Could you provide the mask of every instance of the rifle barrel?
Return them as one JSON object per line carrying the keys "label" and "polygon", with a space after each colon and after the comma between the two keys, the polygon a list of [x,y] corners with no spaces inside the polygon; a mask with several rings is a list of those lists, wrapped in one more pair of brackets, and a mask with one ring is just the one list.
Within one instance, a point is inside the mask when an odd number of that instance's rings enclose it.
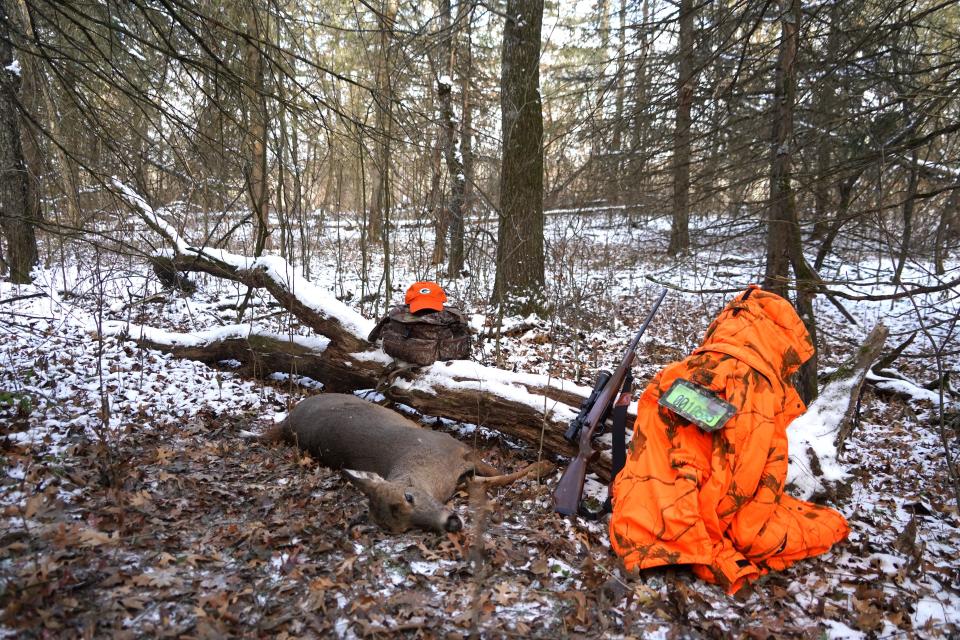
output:
{"label": "rifle barrel", "polygon": [[592,449],[592,439],[598,425],[614,402],[615,398],[621,391],[626,375],[633,363],[636,348],[643,334],[654,317],[668,290],[664,288],[639,330],[631,342],[620,364],[614,373],[608,377],[599,393],[594,392],[596,399],[579,431],[580,436],[578,453],[571,461],[561,477],[555,490],[553,498],[555,511],[564,515],[574,515],[578,513],[582,495],[587,466],[596,457],[597,452]]}

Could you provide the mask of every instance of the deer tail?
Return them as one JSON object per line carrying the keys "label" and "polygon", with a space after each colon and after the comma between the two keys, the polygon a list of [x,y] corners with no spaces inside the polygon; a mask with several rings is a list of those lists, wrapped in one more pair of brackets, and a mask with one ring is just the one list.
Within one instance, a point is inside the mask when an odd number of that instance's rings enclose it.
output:
{"label": "deer tail", "polygon": [[281,442],[288,443],[293,443],[293,434],[284,421],[270,427],[258,436],[263,443],[277,443]]}

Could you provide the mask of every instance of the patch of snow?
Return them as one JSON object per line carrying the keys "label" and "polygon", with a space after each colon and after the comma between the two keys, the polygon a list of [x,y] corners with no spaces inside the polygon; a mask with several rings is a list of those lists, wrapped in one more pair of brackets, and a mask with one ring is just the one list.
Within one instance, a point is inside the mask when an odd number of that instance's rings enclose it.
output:
{"label": "patch of snow", "polygon": [[[288,341],[309,349],[316,353],[322,353],[331,342],[323,336],[303,336],[277,333],[257,329],[251,324],[233,324],[185,333],[169,331],[153,327],[111,320],[102,322],[102,330],[105,336],[121,336],[128,335],[137,340],[145,340],[158,344],[173,346],[196,347],[208,345],[218,341],[237,338],[246,339],[257,335],[280,341]],[[92,319],[88,330],[95,331]]]}
{"label": "patch of snow", "polygon": [[852,628],[841,622],[833,620],[822,620],[821,622],[826,628],[825,637],[831,640],[857,640],[866,639],[867,635]]}
{"label": "patch of snow", "polygon": [[883,377],[871,372],[867,374],[867,380],[873,382],[878,389],[908,396],[915,402],[925,400],[931,402],[935,405],[940,405],[939,392],[925,389],[907,380]]}
{"label": "patch of snow", "polygon": [[541,411],[558,421],[568,422],[575,418],[577,412],[569,406],[529,391],[527,387],[552,386],[584,396],[589,395],[591,389],[564,380],[537,374],[519,374],[481,365],[466,359],[437,362],[421,370],[420,376],[413,380],[395,379],[393,385],[396,389],[421,391],[433,394],[442,393],[442,389],[463,389],[488,392]]}
{"label": "patch of snow", "polygon": [[[840,423],[846,408],[853,380],[847,379],[827,386],[805,413],[795,419],[787,428],[789,459],[787,482],[797,489],[793,492],[800,498],[808,498],[815,493],[824,489],[824,482],[840,482],[850,475],[838,458],[834,441],[836,436],[835,427]],[[822,476],[815,475],[810,465],[808,449],[813,451],[819,462],[822,472]]]}
{"label": "patch of snow", "polygon": [[324,384],[314,379],[307,376],[293,375],[282,372],[274,372],[267,376],[268,379],[280,382],[285,382],[289,381],[301,387],[309,389],[320,390],[324,389]]}
{"label": "patch of snow", "polygon": [[867,559],[869,564],[878,568],[883,573],[887,575],[896,575],[898,572],[907,562],[905,558],[884,553],[873,553]]}
{"label": "patch of snow", "polygon": [[439,563],[435,561],[430,562],[410,561],[408,565],[412,573],[428,576],[432,576],[441,568]]}
{"label": "patch of snow", "polygon": [[359,361],[376,362],[386,364],[390,364],[394,359],[381,349],[368,349],[370,350],[349,354],[352,358]]}

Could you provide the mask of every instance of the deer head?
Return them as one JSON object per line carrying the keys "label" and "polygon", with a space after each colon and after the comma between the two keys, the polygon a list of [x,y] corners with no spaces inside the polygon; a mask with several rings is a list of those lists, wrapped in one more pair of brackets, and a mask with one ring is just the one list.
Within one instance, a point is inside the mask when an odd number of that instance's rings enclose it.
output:
{"label": "deer head", "polygon": [[385,479],[377,473],[344,469],[342,475],[367,496],[372,519],[379,525],[395,533],[399,533],[413,527],[429,530],[453,532],[461,530],[463,525],[459,518],[427,492],[414,486]]}

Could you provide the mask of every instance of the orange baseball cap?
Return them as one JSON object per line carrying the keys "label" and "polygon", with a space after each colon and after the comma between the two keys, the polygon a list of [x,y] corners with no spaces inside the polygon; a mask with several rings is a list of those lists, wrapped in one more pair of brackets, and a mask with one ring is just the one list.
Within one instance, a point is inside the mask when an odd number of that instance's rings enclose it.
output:
{"label": "orange baseball cap", "polygon": [[443,304],[448,298],[443,290],[437,283],[429,281],[421,281],[411,285],[406,292],[405,301],[408,305],[411,313],[415,313],[424,309],[430,309],[438,311],[443,311]]}

